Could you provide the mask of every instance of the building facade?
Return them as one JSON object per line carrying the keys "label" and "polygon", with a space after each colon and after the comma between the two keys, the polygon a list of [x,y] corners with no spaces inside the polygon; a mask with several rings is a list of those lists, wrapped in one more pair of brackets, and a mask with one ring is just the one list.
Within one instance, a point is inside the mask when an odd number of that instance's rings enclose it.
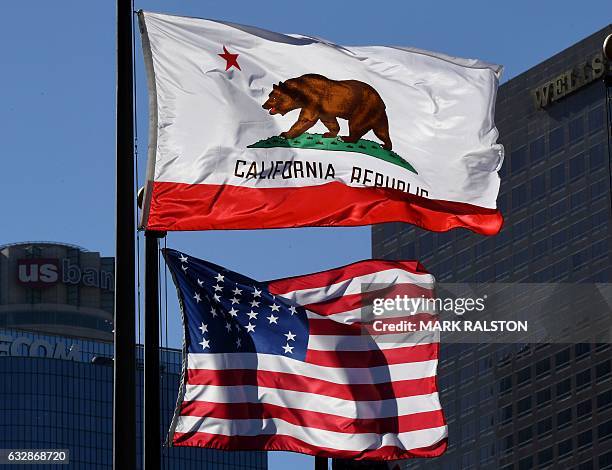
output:
{"label": "building facade", "polygon": [[[0,247],[0,377],[0,449],[69,449],[70,469],[108,470],[112,468],[112,450],[113,348],[112,341],[113,281],[114,261],[77,247],[53,243],[25,243]],[[209,449],[163,447],[161,452],[163,469],[262,470],[267,468],[266,452],[227,452]],[[181,354],[179,350],[163,349],[161,353],[161,436],[167,432],[176,401],[180,378]],[[142,417],[143,374],[142,347],[137,347],[137,415],[138,469],[142,468]]]}
{"label": "building facade", "polygon": [[[496,106],[496,124],[507,155],[500,171],[501,183],[498,204],[506,219],[502,231],[494,237],[484,237],[461,229],[436,235],[401,223],[373,227],[373,257],[419,259],[440,282],[608,283],[612,281],[611,183],[605,86],[602,79],[610,71],[602,56],[602,43],[612,28],[610,25],[500,86]],[[581,470],[612,468],[612,353],[609,344],[442,344],[439,372],[442,403],[449,421],[449,448],[445,456],[435,460],[406,462],[405,468],[452,469],[489,469],[576,468]]]}

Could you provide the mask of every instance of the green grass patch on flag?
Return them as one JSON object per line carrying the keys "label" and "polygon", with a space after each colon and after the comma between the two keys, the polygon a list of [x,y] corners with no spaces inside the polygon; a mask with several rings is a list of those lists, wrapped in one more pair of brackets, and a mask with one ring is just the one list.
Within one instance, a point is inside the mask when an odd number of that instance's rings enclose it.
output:
{"label": "green grass patch on flag", "polygon": [[418,174],[414,167],[396,153],[389,150],[383,149],[381,145],[370,140],[362,139],[354,143],[343,142],[339,137],[323,137],[322,134],[315,134],[305,133],[294,139],[288,139],[276,136],[261,140],[248,146],[248,148],[274,148],[278,147],[291,148],[313,149],[331,151],[338,151],[360,153],[374,157],[402,167],[416,174]]}

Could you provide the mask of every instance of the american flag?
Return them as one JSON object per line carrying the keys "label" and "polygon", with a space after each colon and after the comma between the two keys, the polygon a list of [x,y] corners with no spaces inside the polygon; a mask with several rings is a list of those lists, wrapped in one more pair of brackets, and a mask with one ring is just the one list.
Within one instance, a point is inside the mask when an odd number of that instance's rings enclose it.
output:
{"label": "american flag", "polygon": [[180,393],[169,436],[174,446],[194,446],[236,450],[284,450],[334,458],[385,460],[438,456],[446,450],[447,427],[438,396],[436,376],[440,334],[433,332],[420,332],[417,342],[405,343],[403,334],[374,336],[363,332],[364,312],[372,312],[361,292],[398,284],[419,285],[431,293],[434,280],[417,262],[368,260],[323,272],[265,282],[259,282],[211,263],[168,249],[163,253],[176,285],[182,310],[184,330],[184,367]]}

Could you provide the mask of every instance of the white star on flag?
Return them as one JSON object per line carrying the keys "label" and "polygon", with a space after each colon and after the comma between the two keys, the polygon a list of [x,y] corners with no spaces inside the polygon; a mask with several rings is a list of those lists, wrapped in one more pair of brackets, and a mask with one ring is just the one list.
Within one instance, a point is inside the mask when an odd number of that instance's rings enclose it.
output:
{"label": "white star on flag", "polygon": [[278,312],[280,308],[280,306],[276,304],[271,305],[270,307],[273,313],[274,312]]}
{"label": "white star on flag", "polygon": [[217,293],[217,291],[221,291],[224,289],[221,286],[217,285],[216,286],[215,284],[214,289]]}
{"label": "white star on flag", "polygon": [[241,295],[242,291],[243,290],[239,289],[236,285],[236,287],[233,291],[234,295]]}
{"label": "white star on flag", "polygon": [[185,272],[187,271],[188,267],[184,265],[181,265],[182,270]]}
{"label": "white star on flag", "polygon": [[253,325],[249,322],[246,326],[246,330],[249,332],[254,332],[255,328],[255,325]]}
{"label": "white star on flag", "polygon": [[227,322],[225,326],[225,327],[229,333],[229,330],[230,332],[232,326],[230,322]]}
{"label": "white star on flag", "polygon": [[249,319],[257,319],[257,317],[258,313],[252,310],[251,311],[247,313]]}
{"label": "white star on flag", "polygon": [[224,276],[220,274],[217,274],[216,278],[217,282],[223,282],[224,280]]}
{"label": "white star on flag", "polygon": [[295,306],[291,306],[290,305],[289,310],[292,316],[295,314],[297,314],[297,310]]}
{"label": "white star on flag", "polygon": [[235,297],[234,296],[231,300],[232,305],[239,303],[239,299],[238,299]]}
{"label": "white star on flag", "polygon": [[272,313],[270,316],[266,317],[269,321],[270,324],[274,323],[277,324],[278,317],[275,317]]}
{"label": "white star on flag", "polygon": [[208,325],[202,322],[201,326],[199,327],[198,328],[202,331],[202,335],[203,334],[207,332],[208,332]]}
{"label": "white star on flag", "polygon": [[260,303],[260,302],[254,300],[251,302],[251,306],[254,307],[258,307]]}
{"label": "white star on flag", "polygon": [[290,331],[288,331],[288,333],[283,335],[287,337],[287,341],[295,341],[295,337],[297,336]]}
{"label": "white star on flag", "polygon": [[238,310],[237,310],[232,307],[232,308],[228,313],[233,317],[237,317],[238,313]]}
{"label": "white star on flag", "polygon": [[262,291],[256,288],[254,288],[253,296],[256,298],[261,296]]}
{"label": "white star on flag", "polygon": [[185,263],[189,260],[188,259],[184,254],[180,254],[182,255],[179,258],[179,260],[182,262],[180,263]]}
{"label": "white star on flag", "polygon": [[236,345],[238,349],[239,348],[241,347],[241,339],[239,336],[236,341]]}
{"label": "white star on flag", "polygon": [[217,315],[217,311],[214,306],[212,306],[210,311],[212,315],[212,316],[214,319]]}
{"label": "white star on flag", "polygon": [[220,302],[221,300],[220,296],[218,294],[214,294],[213,297],[215,301]]}
{"label": "white star on flag", "polygon": [[204,283],[204,281],[202,281],[199,279],[197,279],[197,282],[200,287],[203,287]]}
{"label": "white star on flag", "polygon": [[196,292],[193,298],[196,300],[196,303],[200,303],[202,299],[201,298],[200,294]]}
{"label": "white star on flag", "polygon": [[203,338],[202,342],[198,343],[198,344],[202,345],[202,349],[210,348],[210,340],[207,340]]}
{"label": "white star on flag", "polygon": [[292,347],[287,344],[283,347],[284,352],[288,354],[292,354],[292,351],[294,347]]}

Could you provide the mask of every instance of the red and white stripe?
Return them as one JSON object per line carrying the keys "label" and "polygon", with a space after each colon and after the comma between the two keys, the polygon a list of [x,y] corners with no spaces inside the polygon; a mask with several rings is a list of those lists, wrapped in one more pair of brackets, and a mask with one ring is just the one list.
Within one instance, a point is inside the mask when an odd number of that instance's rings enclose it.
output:
{"label": "red and white stripe", "polygon": [[366,261],[324,272],[269,282],[269,291],[305,307],[308,313],[310,333],[305,361],[268,354],[239,353],[189,354],[185,393],[179,417],[175,423],[173,444],[230,449],[288,450],[326,457],[387,460],[438,456],[446,450],[447,427],[438,396],[436,376],[440,336],[433,332],[419,332],[408,337],[399,334],[375,336],[362,335],[361,325],[364,320],[359,311],[368,305],[359,302],[363,290],[370,293],[389,285],[410,285],[424,292],[432,292],[434,280],[417,262]]}

